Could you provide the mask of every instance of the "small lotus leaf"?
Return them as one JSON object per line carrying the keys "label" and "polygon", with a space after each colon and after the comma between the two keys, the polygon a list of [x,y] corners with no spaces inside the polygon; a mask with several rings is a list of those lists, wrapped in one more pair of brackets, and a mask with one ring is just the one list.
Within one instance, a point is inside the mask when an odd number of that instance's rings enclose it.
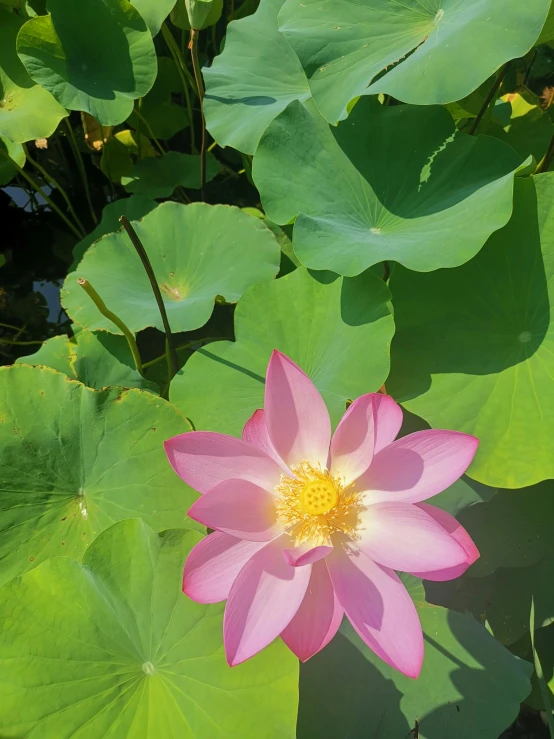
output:
{"label": "small lotus leaf", "polygon": [[17,35],[24,22],[18,15],[0,9],[0,134],[17,143],[48,137],[55,131],[61,119],[67,116],[67,112],[48,91],[33,82],[17,55],[16,48]]}
{"label": "small lotus leaf", "polygon": [[[159,285],[173,332],[188,331],[204,325],[212,313],[216,296],[222,296],[235,303],[251,284],[275,277],[279,266],[279,247],[273,234],[260,220],[229,206],[195,203],[188,205],[168,202],[162,204],[133,225],[147,252]],[[77,323],[91,330],[106,330],[112,333],[121,333],[113,323],[101,315],[92,301],[77,283],[79,277],[87,278],[109,308],[120,317],[134,333],[151,325],[163,331],[163,326],[151,285],[140,259],[124,231],[106,235],[88,249],[75,271],[68,273],[62,292],[62,302],[68,314]]]}
{"label": "small lotus leaf", "polygon": [[[160,157],[149,157],[142,159],[130,169],[129,173],[121,177],[121,182],[130,192],[152,198],[170,197],[177,186],[193,189],[199,189],[201,185],[200,168],[200,156],[171,151]],[[210,181],[216,177],[220,169],[220,165],[212,154],[208,153],[206,157],[206,181]]]}
{"label": "small lotus leaf", "polygon": [[222,146],[232,146],[248,154],[253,154],[264,131],[275,118],[292,100],[306,100],[311,95],[306,77],[296,56],[278,30],[277,14],[284,0],[262,0],[255,13],[229,25],[224,52],[214,60],[212,65],[203,70],[206,86],[204,106],[207,127],[214,138]]}
{"label": "small lotus leaf", "polygon": [[145,96],[154,83],[157,72],[156,56],[151,35],[144,21],[128,0],[47,0],[48,15],[31,18],[20,30],[17,41],[17,51],[31,78],[54,95],[57,101],[66,108],[88,112],[104,126],[117,125],[127,119],[133,108],[133,100]]}

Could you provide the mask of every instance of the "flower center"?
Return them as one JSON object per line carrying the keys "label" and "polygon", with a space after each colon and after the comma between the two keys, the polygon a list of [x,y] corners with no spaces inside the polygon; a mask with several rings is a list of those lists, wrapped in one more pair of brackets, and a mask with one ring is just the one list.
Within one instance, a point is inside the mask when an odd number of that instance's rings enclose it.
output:
{"label": "flower center", "polygon": [[280,484],[276,487],[277,498],[276,505],[278,519],[293,539],[296,545],[307,544],[314,546],[331,544],[331,535],[338,533],[345,533],[354,538],[358,520],[358,514],[361,509],[361,496],[343,483],[340,478],[332,476],[329,472],[304,461],[299,465],[290,468],[296,477],[281,476]]}
{"label": "flower center", "polygon": [[315,480],[305,484],[300,493],[300,505],[307,514],[315,515],[319,515],[327,513],[336,506],[339,500],[339,495],[333,481],[321,480],[323,481]]}

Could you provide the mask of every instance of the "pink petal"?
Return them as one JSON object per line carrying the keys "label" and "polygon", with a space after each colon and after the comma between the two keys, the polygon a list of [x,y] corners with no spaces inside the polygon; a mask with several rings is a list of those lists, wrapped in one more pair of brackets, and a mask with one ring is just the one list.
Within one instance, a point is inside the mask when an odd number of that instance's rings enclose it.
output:
{"label": "pink petal", "polygon": [[265,391],[265,417],[270,438],[279,456],[290,466],[306,461],[323,468],[327,467],[331,430],[331,426],[328,411],[322,398],[312,381],[292,360],[275,350],[272,355],[268,366]]}
{"label": "pink petal", "polygon": [[201,431],[193,431],[171,438],[163,444],[170,463],[175,471],[189,486],[203,494],[221,482],[231,479],[240,479],[249,481],[271,491],[279,482],[282,469],[263,451],[240,439],[217,433]]}
{"label": "pink petal", "polygon": [[285,473],[290,476],[292,474],[276,451],[270,439],[265,419],[265,412],[261,409],[257,409],[244,426],[242,434],[242,439],[262,450],[283,468]]}
{"label": "pink petal", "polygon": [[378,565],[361,552],[354,549],[348,553],[340,547],[336,547],[326,561],[332,583],[338,598],[354,628],[365,643],[382,659],[391,666],[410,677],[418,677],[423,659],[423,634],[415,606],[403,584],[392,570]]}
{"label": "pink petal", "polygon": [[301,546],[283,549],[283,556],[285,560],[290,566],[297,567],[315,563],[324,558],[334,550],[332,546],[321,545],[315,547]]}
{"label": "pink petal", "polygon": [[446,529],[424,510],[416,505],[393,501],[378,503],[370,506],[361,514],[358,531],[361,539],[356,541],[356,545],[364,554],[385,567],[408,572],[431,572],[444,568],[456,567],[465,563],[467,556],[465,549]]}
{"label": "pink petal", "polygon": [[312,567],[311,576],[307,590],[301,605],[293,619],[281,634],[281,638],[300,660],[304,662],[325,647],[332,639],[340,626],[344,612],[334,592],[325,562],[318,562]]}
{"label": "pink petal", "polygon": [[463,574],[471,564],[477,560],[480,555],[478,550],[465,528],[450,514],[434,506],[424,503],[417,504],[417,507],[422,509],[447,531],[464,549],[466,553],[466,561],[462,564],[455,567],[447,568],[440,568],[435,571],[425,572],[415,572],[409,573],[419,577],[430,580],[439,581],[444,581],[456,578]]}
{"label": "pink petal", "polygon": [[190,517],[210,528],[222,531],[235,537],[252,541],[269,541],[282,533],[282,528],[277,522],[274,497],[264,489],[245,480],[227,480],[208,491],[194,503],[187,513]]}
{"label": "pink petal", "polygon": [[463,474],[473,459],[479,442],[476,437],[453,431],[432,429],[416,432],[398,440],[383,449],[375,455],[368,471],[357,481],[356,486],[359,491],[365,491],[365,501],[367,505],[383,501],[401,501],[413,503],[429,498],[447,488]]}
{"label": "pink petal", "polygon": [[394,441],[399,432],[402,425],[403,417],[402,408],[395,402],[391,396],[385,395],[380,393],[376,393],[374,399],[375,429],[375,443],[374,454],[377,454],[380,450],[389,445]]}
{"label": "pink petal", "polygon": [[375,426],[374,399],[376,393],[363,395],[354,401],[345,412],[332,438],[331,445],[331,471],[333,475],[340,476],[347,486],[364,473],[368,468],[373,457],[375,434]]}
{"label": "pink petal", "polygon": [[300,606],[305,594],[311,574],[311,566],[293,568],[286,564],[282,556],[282,543],[278,540],[267,545],[253,556],[244,566],[231,589],[225,610],[223,630],[226,656],[229,665],[234,666],[248,659],[272,642],[288,625]]}
{"label": "pink petal", "polygon": [[232,537],[224,533],[216,532],[207,536],[194,547],[186,560],[183,577],[183,592],[193,600],[199,603],[215,603],[225,600],[228,596],[232,585],[245,563],[258,551],[265,546],[265,542],[255,542],[245,541]]}

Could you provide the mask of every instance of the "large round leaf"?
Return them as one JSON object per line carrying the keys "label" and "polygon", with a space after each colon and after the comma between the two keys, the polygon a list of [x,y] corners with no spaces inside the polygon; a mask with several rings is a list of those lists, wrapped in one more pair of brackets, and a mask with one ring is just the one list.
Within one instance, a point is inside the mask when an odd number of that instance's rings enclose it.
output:
{"label": "large round leaf", "polygon": [[193,531],[169,530],[158,536],[139,519],[114,524],[87,550],[82,564],[70,558],[54,558],[2,588],[0,615],[0,663],[2,667],[0,732],[3,737],[27,737],[31,739],[224,739],[293,739],[298,698],[298,662],[282,643],[276,642],[251,661],[229,669],[222,649],[222,606],[197,604],[182,595],[180,585],[183,563],[200,536]]}
{"label": "large round leaf", "polygon": [[36,353],[19,358],[16,362],[32,365],[42,365],[59,371],[93,389],[100,389],[111,386],[149,390],[160,393],[156,384],[147,380],[137,371],[131,351],[125,338],[104,332],[94,333],[83,329],[71,340],[66,336],[57,336],[47,340]]}
{"label": "large round leaf", "polygon": [[34,16],[22,27],[17,40],[17,51],[31,78],[53,94],[57,101],[67,109],[84,111],[96,118],[100,124],[108,126],[121,123],[131,114],[134,99],[144,96],[151,88],[156,78],[157,64],[152,37],[144,21],[128,0],[47,0],[48,16]]}
{"label": "large round leaf", "polygon": [[253,174],[269,218],[282,225],[298,215],[294,231],[294,249],[301,262],[314,269],[328,269],[351,276],[382,260],[396,260],[415,270],[424,271],[460,265],[476,254],[491,233],[506,223],[512,210],[513,174],[522,161],[510,147],[493,138],[456,133],[452,117],[441,107],[381,106],[375,98],[361,98],[346,121],[333,130],[318,113],[313,104],[292,103],[271,125],[261,141],[254,159]]}
{"label": "large round leaf", "polygon": [[349,280],[326,274],[315,279],[307,270],[301,268],[272,283],[254,286],[240,301],[235,312],[235,342],[216,342],[196,351],[171,384],[171,399],[193,422],[197,429],[209,429],[239,436],[250,415],[263,404],[265,374],[271,353],[276,348],[288,355],[308,373],[325,399],[334,423],[338,422],[345,409],[347,399],[353,399],[366,392],[377,391],[386,377],[389,365],[389,347],[394,329],[393,320],[387,305],[390,295],[385,284],[370,272]]}
{"label": "large round leaf", "polygon": [[261,0],[255,14],[229,24],[224,52],[215,59],[212,65],[203,70],[206,86],[204,106],[207,128],[221,146],[230,145],[246,153],[253,154],[261,136],[270,123],[292,100],[304,100],[310,97],[308,82],[297,58],[277,28],[277,14],[284,0]]}
{"label": "large round leaf", "polygon": [[0,134],[14,142],[19,143],[50,136],[56,129],[61,119],[67,116],[67,112],[46,89],[34,83],[17,55],[16,48],[17,35],[24,22],[22,18],[5,10],[0,10]]}
{"label": "large round leaf", "polygon": [[[273,278],[278,271],[280,251],[275,237],[260,220],[244,213],[237,208],[221,205],[212,206],[202,203],[187,205],[168,202],[159,206],[133,225],[147,252],[160,288],[172,330],[176,332],[193,330],[205,324],[212,313],[216,296],[220,295],[234,303],[251,284]],[[104,237],[90,247],[74,272],[68,274],[62,292],[62,302],[67,312],[75,322],[89,329],[121,333],[113,323],[101,315],[93,302],[77,283],[77,278],[86,277],[100,295],[110,310],[117,314],[134,333],[149,326],[164,329],[150,283],[140,259],[125,232],[120,231]]]}
{"label": "large round leaf", "polygon": [[197,495],[177,478],[168,465],[163,448],[163,441],[190,428],[187,421],[173,406],[153,394],[118,388],[97,392],[51,369],[21,365],[0,368],[0,580],[4,582],[49,557],[60,555],[81,557],[87,546],[104,528],[121,519],[140,516],[157,530],[185,524],[187,509]]}
{"label": "large round leaf", "polygon": [[550,0],[502,0],[436,0],[424,3],[414,0],[399,3],[388,0],[286,0],[279,16],[280,28],[298,56],[309,79],[314,99],[325,117],[332,123],[345,117],[348,102],[358,95],[384,92],[404,102],[425,105],[457,101],[472,92],[505,62],[524,55],[533,45],[540,33],[550,5]]}
{"label": "large round leaf", "polygon": [[489,634],[485,628],[471,617],[423,602],[421,591],[414,594],[425,637],[425,657],[422,671],[417,680],[410,679],[387,665],[365,646],[345,620],[340,631],[331,644],[301,667],[298,739],[317,737],[375,737],[379,739],[406,739],[412,735],[424,739],[495,739],[518,715],[520,702],[529,694],[532,665],[515,657]]}
{"label": "large round leaf", "polygon": [[469,263],[458,269],[422,275],[396,267],[390,283],[394,298],[397,332],[393,346],[392,375],[387,385],[393,396],[435,427],[446,427],[474,434],[480,438],[480,445],[469,475],[491,486],[516,488],[554,477],[554,395],[551,388],[554,371],[554,330],[551,323],[551,305],[554,298],[554,174],[548,173],[529,179],[516,179],[514,214],[508,226],[493,235],[482,251]]}

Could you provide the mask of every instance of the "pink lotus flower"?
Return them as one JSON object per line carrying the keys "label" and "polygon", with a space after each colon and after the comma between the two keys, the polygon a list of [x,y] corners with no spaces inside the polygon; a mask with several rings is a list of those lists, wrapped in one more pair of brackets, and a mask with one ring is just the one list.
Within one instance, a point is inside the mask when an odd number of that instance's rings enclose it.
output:
{"label": "pink lotus flower", "polygon": [[326,405],[308,376],[286,356],[274,350],[267,371],[264,409],[255,412],[244,428],[242,440],[222,434],[201,431],[185,433],[166,442],[166,453],[175,471],[189,485],[204,494],[189,510],[190,517],[215,530],[193,549],[184,568],[183,591],[200,604],[227,600],[224,618],[224,643],[228,662],[232,666],[250,658],[279,636],[303,662],[323,648],[337,632],[344,613],[364,642],[384,661],[412,678],[419,675],[423,658],[423,635],[414,603],[394,570],[404,571],[429,580],[447,580],[459,576],[480,555],[468,534],[450,513],[420,502],[446,489],[469,467],[479,443],[475,437],[448,430],[419,431],[394,442],[402,423],[402,410],[390,396],[372,393],[358,398],[349,407],[333,435]]}

